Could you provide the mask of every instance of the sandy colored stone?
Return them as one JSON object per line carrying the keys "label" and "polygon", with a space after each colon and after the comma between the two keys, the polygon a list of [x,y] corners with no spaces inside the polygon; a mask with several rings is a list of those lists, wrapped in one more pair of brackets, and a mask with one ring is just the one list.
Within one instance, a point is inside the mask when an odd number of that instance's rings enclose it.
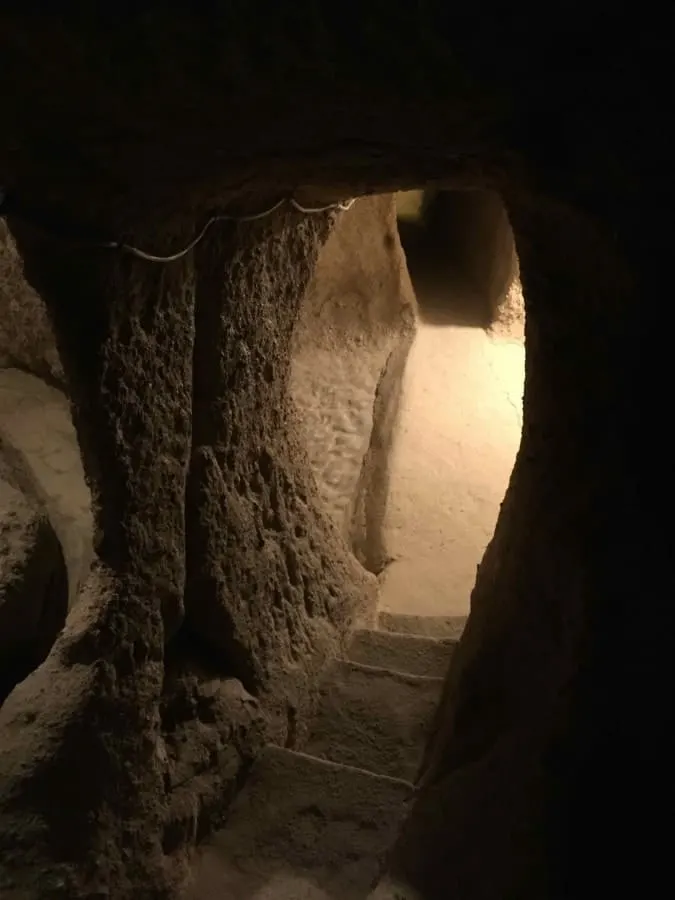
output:
{"label": "sandy colored stone", "polygon": [[303,297],[334,219],[327,214],[312,217],[283,212],[269,222],[233,229],[213,226],[196,257],[199,288],[197,293],[192,452],[187,487],[187,537],[186,627],[213,651],[250,692],[262,697],[274,724],[277,742],[294,745],[305,725],[306,713],[317,691],[316,682],[328,659],[339,650],[353,621],[375,607],[375,579],[358,564],[345,540],[332,525],[311,475],[298,412],[290,387],[293,334],[301,312]]}
{"label": "sandy colored stone", "polygon": [[90,489],[86,483],[77,436],[73,425],[69,400],[60,390],[25,372],[9,369],[0,371],[0,435],[21,458],[60,542],[68,571],[69,606],[73,605],[92,562],[94,527]]}
{"label": "sandy colored stone", "polygon": [[67,575],[60,545],[43,508],[31,491],[31,476],[21,468],[21,460],[0,439],[0,705],[12,688],[44,660],[65,622],[67,610]]}
{"label": "sandy colored stone", "polygon": [[[25,890],[28,897],[95,897],[111,883],[119,897],[147,893],[165,897],[175,876],[161,848],[166,819],[168,756],[164,747],[160,708],[164,679],[164,643],[181,624],[184,580],[184,498],[189,446],[190,373],[192,358],[193,310],[189,267],[179,265],[161,272],[112,253],[83,259],[79,249],[27,229],[19,240],[27,271],[45,297],[62,341],[63,360],[72,389],[74,418],[85,471],[94,496],[96,556],[61,636],[45,665],[23,682],[8,700],[0,761],[0,812],[11,825],[1,833],[16,835],[0,848],[0,892],[12,884]],[[50,745],[49,754],[26,750],[23,765],[17,764],[20,743],[35,748]],[[14,733],[22,720],[23,736]],[[73,693],[65,706],[63,692]],[[77,790],[72,789],[75,769]]]}
{"label": "sandy colored stone", "polygon": [[177,872],[185,872],[185,849],[222,824],[223,817],[240,787],[242,771],[253,761],[265,743],[267,724],[263,710],[255,697],[251,696],[236,679],[213,677],[194,654],[188,655],[179,654],[168,662],[168,674],[163,693],[162,710],[162,726],[168,763],[166,778],[168,794],[162,841],[163,851],[168,855],[174,854]]}
{"label": "sandy colored stone", "polygon": [[0,218],[0,369],[10,367],[29,372],[52,383],[64,384],[64,376],[53,332],[44,303],[24,277],[22,261],[4,220]]}
{"label": "sandy colored stone", "polygon": [[484,324],[488,325],[496,319],[512,283],[518,276],[518,259],[511,225],[502,198],[493,191],[440,191],[433,196],[426,212],[429,221],[427,227],[433,231],[436,245],[445,258],[451,260],[455,274],[461,276],[464,288],[474,293],[483,310]]}
{"label": "sandy colored stone", "polygon": [[[310,184],[322,200],[441,181],[503,192],[517,238],[527,305],[527,379],[523,447],[479,585],[430,758],[428,790],[413,813],[418,836],[394,855],[425,895],[477,900],[660,895],[672,869],[668,785],[672,767],[672,551],[668,527],[653,527],[655,497],[667,503],[668,441],[660,439],[652,410],[668,409],[662,353],[652,349],[671,303],[663,274],[672,255],[672,137],[663,113],[672,107],[671,16],[668,5],[612,16],[588,5],[581,19],[542,7],[466,4],[458,14],[443,4],[343,4],[316,2],[307,16],[290,16],[286,4],[271,5],[262,23],[254,4],[185,4],[169,14],[131,7],[83,16],[75,3],[50,16],[35,16],[27,5],[2,13],[0,172],[18,211],[59,231],[129,240],[166,254],[186,245],[212,210],[253,210]],[[74,381],[87,466],[101,471],[100,549],[114,574],[106,588],[113,612],[87,647],[97,663],[99,707],[72,706],[61,778],[35,779],[21,809],[17,794],[3,794],[0,869],[22,856],[38,897],[162,896],[163,874],[157,837],[163,772],[154,759],[165,633],[181,627],[184,472],[189,468],[190,326],[191,258],[159,270],[131,261],[102,267],[99,252],[70,252],[62,239],[51,258],[65,259],[59,277],[44,291]],[[235,634],[221,660],[266,681],[265,665],[292,647],[287,614],[271,629],[258,594],[234,601]],[[37,884],[35,858],[47,844],[17,839],[20,808],[28,825],[71,845],[51,857],[97,873],[98,883]],[[46,720],[73,698],[72,685],[55,679],[27,709]],[[263,322],[237,320],[247,296],[242,289],[225,318],[255,346]],[[116,762],[73,791],[71,765],[102,757]],[[19,772],[30,769],[37,726],[22,718]],[[96,852],[76,853],[73,808],[79,809]],[[224,441],[205,492],[219,487],[231,441]],[[268,268],[250,268],[249,292],[281,264],[270,252]],[[40,246],[32,254],[34,272],[51,268]],[[249,654],[245,634],[273,645]],[[254,530],[231,528],[226,536],[259,538]],[[229,485],[214,502],[237,503]],[[253,253],[260,233],[252,231],[244,244]]]}
{"label": "sandy colored stone", "polygon": [[347,765],[351,765],[413,782],[417,774],[443,684],[442,678],[417,676],[345,661],[337,661],[331,667],[322,682],[321,698],[317,714],[311,725],[308,739],[302,749],[306,753]]}
{"label": "sandy colored stone", "polygon": [[490,325],[488,331],[493,336],[522,341],[525,333],[525,304],[522,284],[519,272],[519,267],[517,265],[512,279],[496,309],[493,320]]}
{"label": "sandy colored stone", "polygon": [[346,654],[350,660],[365,665],[389,669],[410,674],[435,677],[443,677],[448,669],[456,644],[455,640],[439,640],[418,635],[396,634],[380,630],[361,629],[354,632]]}
{"label": "sandy colored stone", "polygon": [[[389,195],[360,198],[351,209],[341,215],[321,251],[294,330],[291,393],[301,413],[302,434],[321,497],[336,527],[355,547],[360,559],[373,571],[379,567],[372,562],[381,541],[378,522],[373,522],[371,509],[385,503],[387,458],[396,422],[390,411],[395,404],[407,352],[413,339],[416,322],[416,303],[397,229],[395,196]],[[392,376],[389,360],[395,356],[400,362]]]}
{"label": "sandy colored stone", "polygon": [[390,562],[381,576],[380,610],[428,615],[467,615],[478,565],[494,530],[521,439],[525,349],[522,343],[493,338],[480,327],[456,326],[450,321],[424,321],[430,296],[419,294],[420,324],[405,370],[397,436],[390,457],[390,491],[382,528]]}
{"label": "sandy colored stone", "polygon": [[429,616],[403,613],[399,614],[381,611],[378,616],[379,627],[385,631],[408,635],[416,635],[440,639],[458,640],[463,633],[467,620],[467,616]]}
{"label": "sandy colored stone", "polygon": [[276,748],[267,748],[253,768],[246,785],[232,807],[227,827],[213,836],[197,856],[192,885],[184,893],[185,900],[220,900],[225,897],[235,900],[363,900],[379,874],[381,863],[404,814],[412,791],[408,783]]}

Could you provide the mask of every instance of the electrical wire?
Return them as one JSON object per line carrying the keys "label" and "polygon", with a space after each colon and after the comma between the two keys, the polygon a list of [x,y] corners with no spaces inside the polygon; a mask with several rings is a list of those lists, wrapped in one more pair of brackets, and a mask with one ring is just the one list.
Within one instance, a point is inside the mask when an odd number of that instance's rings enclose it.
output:
{"label": "electrical wire", "polygon": [[[124,252],[146,261],[158,263],[168,263],[180,260],[195,248],[199,244],[213,224],[220,221],[243,223],[255,222],[266,218],[281,208],[284,204],[288,204],[298,212],[309,215],[318,214],[329,211],[346,211],[354,205],[355,198],[348,200],[316,207],[304,206],[292,197],[281,199],[269,207],[257,213],[242,215],[229,215],[225,213],[219,213],[212,216],[204,225],[195,237],[183,248],[175,253],[167,255],[159,255],[150,253],[140,248],[124,242],[113,241],[103,242],[93,242],[87,246],[102,249],[113,249]],[[0,216],[2,216],[2,206],[6,199],[6,190],[0,186]]]}

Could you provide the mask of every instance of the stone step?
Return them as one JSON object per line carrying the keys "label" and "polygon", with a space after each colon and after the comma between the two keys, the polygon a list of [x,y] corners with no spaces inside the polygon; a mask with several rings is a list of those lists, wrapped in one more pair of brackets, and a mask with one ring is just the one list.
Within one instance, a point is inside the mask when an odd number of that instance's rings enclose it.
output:
{"label": "stone step", "polygon": [[377,773],[411,781],[415,779],[435,709],[440,697],[443,682],[441,678],[406,674],[340,659],[332,665],[322,686],[318,713],[312,723],[304,752],[339,763],[356,766]]}
{"label": "stone step", "polygon": [[384,631],[405,634],[413,634],[430,638],[459,640],[463,632],[468,616],[424,616],[379,612],[378,621],[379,629]]}
{"label": "stone step", "polygon": [[355,631],[347,653],[348,659],[356,663],[383,668],[410,674],[435,677],[445,677],[457,641],[452,639],[439,640],[415,634],[408,634],[366,629]]}
{"label": "stone step", "polygon": [[408,811],[413,788],[409,783],[315,758],[302,753],[268,746],[253,766],[244,787],[231,808],[227,825],[201,846],[194,861],[191,881],[183,895],[184,900],[329,900],[364,900],[379,878],[383,858],[391,846]]}

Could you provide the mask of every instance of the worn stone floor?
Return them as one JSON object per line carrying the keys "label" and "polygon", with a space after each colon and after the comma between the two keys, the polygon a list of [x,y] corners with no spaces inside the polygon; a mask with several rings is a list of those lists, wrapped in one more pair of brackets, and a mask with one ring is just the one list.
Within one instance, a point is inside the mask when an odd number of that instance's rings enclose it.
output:
{"label": "worn stone floor", "polygon": [[517,452],[522,428],[522,396],[524,377],[524,345],[521,339],[493,336],[481,328],[421,322],[406,368],[401,419],[393,451],[390,501],[384,524],[385,544],[392,561],[382,576],[381,610],[422,615],[466,615],[477,567],[492,534]]}

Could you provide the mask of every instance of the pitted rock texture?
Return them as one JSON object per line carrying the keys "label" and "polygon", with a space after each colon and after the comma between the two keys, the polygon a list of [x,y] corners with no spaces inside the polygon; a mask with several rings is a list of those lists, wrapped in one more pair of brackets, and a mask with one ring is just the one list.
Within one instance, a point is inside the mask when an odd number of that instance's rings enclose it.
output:
{"label": "pitted rock texture", "polygon": [[188,628],[208,645],[217,649],[223,661],[252,694],[267,698],[269,713],[277,717],[278,741],[294,743],[296,730],[302,728],[303,710],[316,691],[315,680],[326,659],[338,651],[354,618],[374,603],[373,580],[358,564],[342,536],[332,527],[313,482],[290,389],[291,339],[320,248],[333,224],[329,215],[310,217],[285,212],[262,224],[213,227],[197,252],[198,287],[197,294],[192,457],[188,482],[186,611]]}
{"label": "pitted rock texture", "polygon": [[[185,848],[223,816],[241,775],[264,739],[292,746],[300,740],[318,691],[317,675],[342,646],[353,619],[374,602],[374,579],[358,563],[325,513],[312,479],[289,386],[292,331],[319,249],[333,222],[328,215],[310,219],[294,213],[257,226],[215,228],[191,260],[165,270],[118,256],[70,257],[60,245],[25,233],[19,243],[62,331],[78,435],[94,495],[97,558],[72,611],[66,631],[46,664],[23,684],[8,707],[2,773],[7,779],[0,801],[14,797],[10,822],[19,821],[37,782],[51,786],[70,757],[89,747],[89,757],[79,770],[83,789],[64,811],[59,840],[36,821],[3,859],[2,886],[27,883],[22,861],[30,858],[35,885],[61,879],[67,896],[86,896],[106,879],[119,879],[118,896],[155,881],[161,893],[180,870]],[[176,641],[201,642],[200,659],[213,655],[215,671],[167,678],[166,665]],[[80,674],[71,709],[60,712],[57,723],[33,717],[36,702]],[[25,742],[52,748],[48,757],[31,758],[21,778],[12,766]],[[93,814],[106,818],[100,829],[86,829],[82,824]],[[116,707],[124,725],[110,733],[107,725]],[[23,736],[17,730],[22,708],[32,718]],[[67,329],[76,309],[83,318],[77,331]],[[76,259],[81,274],[75,286],[68,278]],[[100,841],[110,841],[114,852],[102,852]],[[183,565],[187,566],[186,592],[182,592]],[[167,852],[167,871],[157,873]],[[167,660],[161,643],[170,640]]]}
{"label": "pitted rock texture", "polygon": [[322,681],[321,701],[303,750],[306,754],[413,782],[417,774],[443,684],[442,678],[416,675],[365,665],[348,660],[339,660],[332,665]]}
{"label": "pitted rock texture", "polygon": [[[117,896],[167,896],[171,875],[161,846],[166,817],[168,760],[163,741],[160,708],[164,677],[164,643],[182,622],[184,571],[185,484],[189,453],[194,293],[190,259],[162,269],[115,253],[93,254],[30,229],[15,232],[28,276],[44,297],[58,333],[73,400],[73,414],[85,469],[95,499],[95,560],[48,660],[13,692],[2,709],[0,767],[0,892],[20,887],[28,897],[93,897],[112,884]],[[155,235],[158,240],[182,240],[193,227],[190,219],[171,227],[162,222]]]}
{"label": "pitted rock texture", "polygon": [[[138,4],[84,14],[74,3],[37,17],[25,3],[2,13],[0,170],[18,205],[110,234],[157,237],[146,246],[175,247],[165,229],[171,218],[313,185],[331,198],[418,186],[439,178],[503,192],[514,224],[528,305],[528,364],[523,447],[496,538],[446,696],[425,803],[429,823],[408,846],[406,873],[440,896],[511,897],[658,895],[671,863],[668,830],[656,827],[655,803],[668,818],[665,784],[672,769],[672,637],[668,529],[648,528],[667,467],[657,456],[666,442],[650,439],[645,397],[665,383],[648,351],[637,366],[626,355],[649,349],[670,299],[663,289],[663,262],[672,256],[672,138],[662,113],[673,106],[669,5],[608,15],[588,4],[583,18],[535,6],[466,4],[459,12],[445,2],[403,5],[311,3],[311,15],[293,15],[279,3],[261,20],[255,4],[181,4],[170,14]],[[150,873],[163,772],[154,758],[163,633],[157,593],[181,597],[182,477],[189,454],[165,437],[190,428],[181,412],[191,379],[182,335],[190,334],[190,309],[150,367],[132,367],[124,337],[143,337],[167,316],[165,279],[191,283],[182,265],[136,274],[136,317],[87,280],[100,255],[78,254],[63,266],[60,292],[51,284],[50,315],[60,306],[59,345],[81,343],[80,366],[67,365],[89,397],[79,410],[81,424],[101,439],[84,453],[105,472],[101,545],[119,576],[109,588],[117,612],[96,675],[102,715],[73,717],[93,744],[72,728],[61,779],[37,780],[28,798],[25,820],[67,842],[70,811],[87,791],[62,790],[73,765],[114,748],[118,765],[84,787],[109,789],[96,818],[88,795],[81,821],[100,840],[87,862],[99,864],[98,896],[152,897],[162,866]],[[259,613],[264,597],[235,596],[237,634],[228,646],[246,659],[246,605],[253,605],[257,650],[272,619]],[[73,701],[72,684],[60,682],[30,702],[30,715],[53,720]],[[0,873],[10,853],[30,871],[36,847],[3,822],[0,831]],[[10,738],[21,745],[19,772],[37,752],[25,710]],[[564,846],[556,861],[541,845],[541,813]],[[101,279],[128,300],[127,260]],[[553,794],[529,792],[538,763],[547,765]],[[159,407],[152,433],[130,438],[153,402]],[[549,875],[564,856],[556,891],[530,877],[536,870]],[[281,640],[253,667],[258,676],[288,637],[284,615]],[[96,328],[111,326],[117,339],[100,355]],[[644,598],[649,621],[636,629],[636,598]],[[224,482],[223,450],[206,490]],[[238,328],[243,289],[226,317]],[[603,231],[605,249],[589,236],[583,221]],[[231,528],[229,536],[257,539],[256,529]],[[3,794],[2,813],[17,811],[17,797]],[[648,466],[636,465],[639,449],[651,451]],[[227,581],[218,570],[213,536],[213,580]],[[60,896],[97,896],[65,887]],[[597,279],[614,272],[615,282],[599,287]],[[256,343],[255,320],[242,330]]]}
{"label": "pitted rock texture", "polygon": [[167,651],[166,672],[161,706],[162,726],[167,764],[166,776],[167,802],[162,842],[163,850],[173,861],[177,877],[185,873],[185,851],[222,824],[228,808],[240,785],[243,773],[261,750],[267,738],[267,719],[258,701],[246,691],[238,680],[226,676],[205,662],[204,653],[180,640]]}
{"label": "pitted rock texture", "polygon": [[[596,836],[606,829],[626,851],[626,816],[613,806],[616,789],[628,770],[636,771],[664,745],[666,724],[660,716],[638,735],[631,721],[643,707],[633,681],[639,669],[631,669],[632,715],[627,715],[625,690],[614,687],[635,627],[626,632],[627,579],[636,565],[637,534],[631,524],[636,496],[635,461],[628,435],[640,433],[633,412],[639,408],[624,357],[638,316],[634,283],[626,267],[633,256],[618,253],[613,230],[563,205],[512,204],[511,211],[519,242],[526,307],[527,348],[523,438],[495,532],[479,568],[466,629],[447,677],[424,760],[415,805],[391,857],[394,873],[431,900],[453,897],[592,897],[602,879],[596,853],[612,866]],[[645,774],[633,786],[630,778],[616,802],[644,809]],[[617,810],[616,829],[606,814],[609,807]],[[471,850],[490,847],[488,870],[483,854]],[[639,844],[640,836],[630,828],[631,843]],[[584,881],[584,870],[594,873],[592,884]]]}

